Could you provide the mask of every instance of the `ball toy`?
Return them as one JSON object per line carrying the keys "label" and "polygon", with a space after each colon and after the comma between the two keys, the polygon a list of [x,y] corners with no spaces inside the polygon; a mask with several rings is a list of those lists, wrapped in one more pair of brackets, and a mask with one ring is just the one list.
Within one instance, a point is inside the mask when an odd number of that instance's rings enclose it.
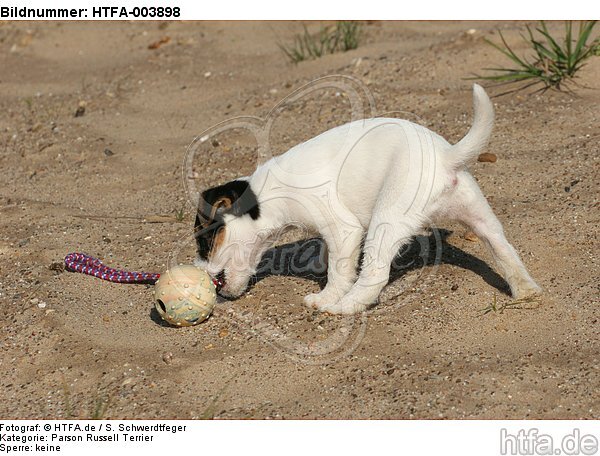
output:
{"label": "ball toy", "polygon": [[217,298],[215,285],[209,275],[203,270],[192,265],[181,265],[169,269],[162,274],[155,284],[154,294],[156,310],[165,321],[175,326],[191,326],[200,323],[208,318],[214,307]]}

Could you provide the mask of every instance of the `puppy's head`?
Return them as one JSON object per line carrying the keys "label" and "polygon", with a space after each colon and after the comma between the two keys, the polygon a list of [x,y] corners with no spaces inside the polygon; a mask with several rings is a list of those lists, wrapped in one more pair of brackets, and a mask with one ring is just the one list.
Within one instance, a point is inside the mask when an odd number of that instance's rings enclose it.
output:
{"label": "puppy's head", "polygon": [[256,195],[246,180],[235,180],[204,191],[201,195],[195,223],[195,234],[197,246],[197,256],[195,264],[204,269],[214,278],[219,279],[222,283],[220,294],[229,297],[236,297],[244,292],[251,277],[255,272],[262,253],[264,240],[261,236],[259,226],[260,208]]}

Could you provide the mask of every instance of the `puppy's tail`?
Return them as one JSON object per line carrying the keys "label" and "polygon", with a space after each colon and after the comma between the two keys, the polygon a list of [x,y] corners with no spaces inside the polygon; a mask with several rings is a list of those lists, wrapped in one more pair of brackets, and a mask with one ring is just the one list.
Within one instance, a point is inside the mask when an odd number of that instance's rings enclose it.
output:
{"label": "puppy's tail", "polygon": [[492,131],[494,118],[494,111],[493,106],[488,96],[483,88],[477,84],[474,84],[473,89],[474,121],[469,131],[459,142],[452,146],[448,158],[455,169],[460,167],[475,159],[487,143]]}

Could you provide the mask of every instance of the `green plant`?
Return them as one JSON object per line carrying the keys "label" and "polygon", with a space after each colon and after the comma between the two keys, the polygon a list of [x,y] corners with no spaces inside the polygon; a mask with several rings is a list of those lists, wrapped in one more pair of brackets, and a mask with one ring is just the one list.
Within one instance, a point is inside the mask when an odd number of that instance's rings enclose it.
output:
{"label": "green plant", "polygon": [[480,310],[480,315],[482,316],[492,312],[496,313],[497,312],[501,314],[508,309],[525,309],[530,310],[539,307],[540,303],[538,297],[534,296],[524,298],[504,303],[498,305],[497,297],[494,293],[491,304]]}
{"label": "green plant", "polygon": [[343,52],[350,50],[356,49],[359,44],[360,32],[360,28],[359,24],[355,21],[338,21],[336,28],[336,35],[339,42],[339,49]]}
{"label": "green plant", "polygon": [[64,404],[64,408],[65,418],[68,419],[74,417],[73,411],[71,403],[71,397],[70,388],[68,384],[64,378],[63,379],[63,388]]}
{"label": "green plant", "polygon": [[109,394],[104,392],[99,389],[91,401],[90,406],[90,411],[89,415],[91,420],[100,420],[104,419],[106,412],[110,405],[111,398]]}
{"label": "green plant", "polygon": [[284,53],[292,62],[297,63],[306,60],[315,59],[327,54],[331,54],[337,52],[344,52],[357,48],[359,44],[360,32],[360,27],[358,23],[354,21],[338,21],[335,26],[321,28],[317,34],[310,34],[305,24],[303,26],[304,32],[295,36],[293,44],[289,45],[278,44],[280,48]]}
{"label": "green plant", "polygon": [[225,393],[233,379],[237,376],[235,375],[229,379],[214,396],[209,404],[205,409],[199,419],[206,420],[210,420],[214,419],[217,409],[216,405],[219,400]]}
{"label": "green plant", "polygon": [[485,41],[506,56],[515,64],[515,68],[486,68],[485,71],[494,71],[498,74],[485,76],[477,75],[471,79],[479,79],[495,81],[501,83],[529,82],[515,91],[538,84],[542,84],[540,90],[544,91],[550,88],[561,90],[566,82],[572,81],[576,74],[584,65],[586,60],[599,52],[600,44],[599,38],[588,44],[593,29],[597,21],[581,21],[576,35],[574,37],[572,21],[565,22],[565,30],[564,37],[560,40],[552,36],[543,20],[534,31],[527,25],[527,36],[521,35],[533,53],[533,57],[519,57],[508,44],[500,31],[498,31],[502,44],[496,44],[489,40]]}
{"label": "green plant", "polygon": [[185,203],[180,209],[176,211],[176,213],[175,217],[177,222],[181,222],[184,221],[185,215],[185,207],[186,209]]}
{"label": "green plant", "polygon": [[[104,419],[106,413],[110,405],[111,397],[105,388],[98,386],[96,392],[89,401],[88,415],[88,419],[97,420]],[[74,409],[72,401],[71,389],[65,378],[62,386],[64,401],[64,409],[65,419],[71,419],[77,416]]]}

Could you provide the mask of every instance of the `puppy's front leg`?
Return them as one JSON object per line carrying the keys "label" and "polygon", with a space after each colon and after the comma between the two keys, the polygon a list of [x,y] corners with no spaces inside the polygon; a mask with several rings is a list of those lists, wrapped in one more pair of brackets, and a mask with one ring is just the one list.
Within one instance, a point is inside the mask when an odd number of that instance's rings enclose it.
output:
{"label": "puppy's front leg", "polygon": [[402,246],[408,243],[421,226],[422,217],[411,217],[405,216],[402,221],[394,221],[393,212],[386,214],[379,214],[373,217],[365,243],[362,268],[359,278],[345,295],[335,304],[326,308],[327,312],[338,314],[353,314],[366,310],[368,306],[376,302],[380,293],[389,280],[390,266],[392,261]]}
{"label": "puppy's front leg", "polygon": [[304,298],[305,303],[310,307],[314,307],[322,311],[326,311],[331,306],[335,305],[343,295],[349,291],[356,279],[356,274],[363,232],[362,228],[346,226],[347,230],[339,230],[333,233],[329,232],[322,233],[323,238],[327,246],[328,252],[328,260],[327,283],[325,287],[321,292],[308,295]]}

